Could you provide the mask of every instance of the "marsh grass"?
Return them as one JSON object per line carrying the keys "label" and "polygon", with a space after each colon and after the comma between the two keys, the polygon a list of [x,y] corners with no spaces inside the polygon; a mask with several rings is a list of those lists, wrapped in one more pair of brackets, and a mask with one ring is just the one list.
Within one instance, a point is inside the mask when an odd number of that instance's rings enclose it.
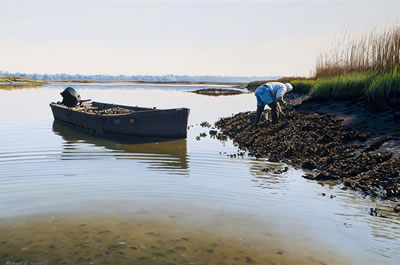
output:
{"label": "marsh grass", "polygon": [[372,80],[366,92],[366,96],[373,102],[377,102],[382,103],[386,100],[393,103],[400,102],[400,74],[395,66],[394,70],[389,72],[376,74]]}
{"label": "marsh grass", "polygon": [[373,103],[385,104],[387,102],[395,103],[396,102],[400,102],[400,74],[395,66],[395,70],[378,73],[369,72],[359,73],[350,73],[328,78],[319,78],[310,92],[310,98],[317,100],[326,100],[330,99],[345,100],[354,100],[365,99]]}
{"label": "marsh grass", "polygon": [[310,92],[311,99],[324,100],[328,99],[349,100],[356,100],[364,98],[373,103],[385,104],[387,102],[400,102],[400,74],[398,69],[400,64],[400,25],[378,30],[376,28],[360,36],[352,36],[347,33],[339,43],[330,51],[319,55],[317,62],[315,76],[317,80]]}
{"label": "marsh grass", "polygon": [[313,99],[323,100],[328,99],[335,99],[346,100],[351,99],[355,97],[360,97],[365,96],[365,92],[368,88],[371,76],[367,73],[352,73],[350,74],[341,75],[329,78],[322,78],[317,80],[314,87],[310,92],[310,97]]}
{"label": "marsh grass", "polygon": [[13,76],[9,76],[11,77],[0,77],[0,90],[12,90],[17,89],[32,88],[44,85],[45,83],[44,81],[35,79],[17,77]]}
{"label": "marsh grass", "polygon": [[395,66],[400,64],[400,26],[394,26],[381,29],[376,28],[359,36],[355,35],[346,34],[330,51],[320,54],[317,60],[315,76],[318,78],[324,78],[356,72],[383,72],[393,70]]}
{"label": "marsh grass", "polygon": [[18,77],[14,76],[8,76],[6,77],[0,77],[0,82],[4,83],[17,82],[37,83],[44,83],[44,81],[35,79],[27,78]]}
{"label": "marsh grass", "polygon": [[292,84],[293,88],[293,92],[296,93],[306,94],[310,92],[313,87],[315,83],[315,80],[293,80],[289,82]]}

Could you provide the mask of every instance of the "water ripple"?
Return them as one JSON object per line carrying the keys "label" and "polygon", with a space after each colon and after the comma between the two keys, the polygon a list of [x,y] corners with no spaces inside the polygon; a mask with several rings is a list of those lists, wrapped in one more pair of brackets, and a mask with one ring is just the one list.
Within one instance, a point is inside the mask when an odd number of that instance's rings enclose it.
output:
{"label": "water ripple", "polygon": [[[284,165],[250,157],[234,158],[228,155],[237,154],[237,149],[230,140],[223,143],[209,137],[196,141],[196,136],[209,130],[198,126],[192,127],[186,140],[141,142],[122,139],[107,139],[91,136],[69,126],[53,122],[45,101],[46,109],[33,110],[32,120],[26,118],[22,120],[7,118],[0,125],[0,217],[56,211],[69,211],[99,207],[111,211],[122,207],[123,211],[149,204],[149,210],[161,205],[168,209],[179,209],[184,215],[198,208],[212,209],[233,218],[236,212],[266,220],[276,225],[270,229],[281,229],[285,233],[306,240],[314,240],[346,249],[355,249],[367,257],[374,256],[381,263],[395,264],[393,260],[400,251],[396,244],[400,239],[400,218],[391,211],[390,204],[363,198],[358,192],[344,191],[338,186],[306,180],[301,177],[303,172]],[[387,218],[372,217],[368,215],[369,208],[378,208]],[[223,100],[210,103],[212,115],[216,115],[213,108],[220,110]],[[241,101],[233,106],[225,104],[233,114]],[[111,92],[95,90],[102,96],[112,96]],[[203,102],[192,109],[204,110]],[[193,120],[194,125],[203,120]],[[8,100],[17,102],[15,97]],[[194,95],[184,95],[189,98]]]}

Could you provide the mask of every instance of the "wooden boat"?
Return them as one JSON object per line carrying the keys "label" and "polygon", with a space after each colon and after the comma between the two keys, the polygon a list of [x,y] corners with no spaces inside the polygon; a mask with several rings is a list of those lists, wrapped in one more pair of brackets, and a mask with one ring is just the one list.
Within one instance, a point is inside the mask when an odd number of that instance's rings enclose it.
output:
{"label": "wooden boat", "polygon": [[59,102],[50,104],[53,113],[54,119],[74,125],[81,128],[90,133],[102,136],[113,135],[138,136],[143,137],[168,138],[187,138],[188,117],[190,110],[186,108],[167,109],[163,109],[136,107],[90,101],[88,102],[81,102],[81,104],[73,107],[69,107]]}

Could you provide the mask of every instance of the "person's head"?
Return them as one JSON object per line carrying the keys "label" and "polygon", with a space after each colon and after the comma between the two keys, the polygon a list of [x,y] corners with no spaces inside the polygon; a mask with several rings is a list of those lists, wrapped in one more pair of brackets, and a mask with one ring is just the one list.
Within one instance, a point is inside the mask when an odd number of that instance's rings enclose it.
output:
{"label": "person's head", "polygon": [[287,93],[288,92],[292,91],[293,87],[290,83],[286,83],[285,85],[287,89]]}

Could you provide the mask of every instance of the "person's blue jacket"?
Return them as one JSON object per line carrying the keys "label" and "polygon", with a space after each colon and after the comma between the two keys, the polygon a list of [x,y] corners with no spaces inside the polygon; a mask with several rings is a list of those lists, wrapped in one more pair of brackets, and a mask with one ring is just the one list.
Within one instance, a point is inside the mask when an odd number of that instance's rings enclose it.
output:
{"label": "person's blue jacket", "polygon": [[258,87],[255,92],[255,95],[257,99],[257,105],[259,106],[263,106],[282,100],[285,93],[289,92],[293,89],[292,85],[288,83],[284,84],[279,82],[268,82]]}

